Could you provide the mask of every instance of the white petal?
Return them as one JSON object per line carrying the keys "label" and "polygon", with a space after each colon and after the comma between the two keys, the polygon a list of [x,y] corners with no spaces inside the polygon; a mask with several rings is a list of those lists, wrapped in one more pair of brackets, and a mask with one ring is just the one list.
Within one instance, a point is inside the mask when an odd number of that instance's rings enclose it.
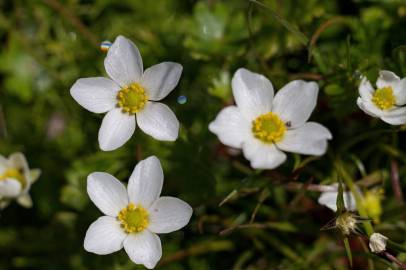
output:
{"label": "white petal", "polygon": [[368,100],[363,100],[362,98],[358,98],[357,100],[357,104],[359,108],[367,114],[373,117],[377,117],[377,118],[381,117],[384,113],[384,112],[373,104],[372,101]]}
{"label": "white petal", "polygon": [[394,73],[390,71],[382,70],[379,72],[379,76],[378,79],[376,83],[378,88],[382,88],[386,86],[390,86],[394,88],[394,87],[400,80],[400,78]]}
{"label": "white petal", "polygon": [[123,246],[123,242],[127,235],[124,231],[120,226],[120,222],[116,219],[112,217],[106,216],[102,216],[92,223],[88,229],[85,236],[84,245],[85,250],[99,255],[104,255],[112,253],[121,250]]}
{"label": "white petal", "polygon": [[177,198],[171,197],[161,197],[151,206],[149,210],[150,216],[150,224],[148,228],[151,231],[155,233],[169,233],[180,229],[187,225],[192,215],[193,211],[191,207],[185,202]]}
{"label": "white petal", "polygon": [[351,211],[355,211],[357,209],[355,197],[353,196],[352,192],[344,192],[343,195],[344,201],[344,205],[347,210]]}
{"label": "white petal", "polygon": [[32,182],[29,167],[25,155],[19,152],[15,153],[11,154],[8,159],[8,167],[16,169],[21,170],[24,177],[25,182],[25,186],[22,188],[24,189],[20,191],[20,193],[24,193],[28,191],[30,189],[31,183]]}
{"label": "white petal", "polygon": [[143,207],[148,208],[154,201],[158,199],[162,189],[163,181],[164,177],[162,168],[159,160],[156,156],[151,156],[146,159],[139,162],[135,167],[130,177],[128,185],[128,190],[129,200],[136,204],[140,203]]}
{"label": "white petal", "polygon": [[362,99],[369,100],[371,100],[372,96],[373,96],[374,90],[371,84],[367,78],[365,77],[363,77],[359,86],[359,93]]}
{"label": "white petal", "polygon": [[25,172],[30,170],[29,169],[27,161],[24,155],[25,154],[19,153],[21,152],[18,152],[11,154],[8,159],[8,167],[13,168],[21,169]]}
{"label": "white petal", "polygon": [[396,98],[396,103],[398,106],[406,104],[406,78],[402,79],[402,80],[394,73],[390,71],[389,71],[384,70],[380,71],[377,83],[378,88],[382,88],[386,86],[389,86],[393,88],[394,94]]}
{"label": "white petal", "polygon": [[282,140],[276,144],[278,148],[284,151],[297,153],[301,154],[312,155],[322,155],[326,152],[327,148],[327,140],[333,138],[329,130],[323,126],[317,123],[313,122],[307,122],[302,126],[298,128],[294,129],[290,129],[286,131]]}
{"label": "white petal", "polygon": [[101,172],[94,172],[89,175],[87,179],[87,191],[89,196],[92,201],[104,214],[109,216],[116,217],[121,209],[127,207],[128,203],[128,197],[126,189],[122,183],[113,176],[107,173]]}
{"label": "white petal", "polygon": [[381,119],[386,122],[392,125],[401,125],[406,124],[406,107],[401,107],[399,108],[393,109],[386,112],[385,115],[381,116]]}
{"label": "white petal", "polygon": [[136,125],[135,116],[124,113],[122,111],[119,107],[110,111],[104,116],[99,132],[98,137],[100,148],[104,151],[109,151],[114,150],[120,147],[126,143],[130,139],[133,134],[135,130]]}
{"label": "white petal", "polygon": [[155,234],[147,230],[141,231],[143,232],[128,235],[128,237],[124,241],[124,248],[126,252],[132,261],[137,264],[142,264],[149,269],[153,269],[162,256],[162,248],[160,238]]}
{"label": "white petal", "polygon": [[[334,211],[337,211],[337,206],[336,204],[337,200],[338,192],[323,192],[320,196],[318,200],[318,203],[327,207]],[[355,199],[352,193],[350,192],[343,192],[344,204],[345,208],[350,211],[355,211],[356,209],[356,204]]]}
{"label": "white petal", "polygon": [[71,95],[81,106],[90,111],[96,113],[104,113],[114,108],[117,102],[116,97],[117,93],[120,89],[120,86],[110,79],[101,77],[96,77],[94,78],[85,78],[77,80],[70,90]]}
{"label": "white petal", "polygon": [[157,102],[148,102],[143,110],[136,114],[138,124],[140,128],[147,134],[158,140],[165,141],[174,141],[177,139],[179,130],[179,122],[175,115],[169,107],[164,104]]}
{"label": "white petal", "polygon": [[375,117],[379,118],[385,122],[390,124],[393,125],[401,125],[406,124],[406,107],[399,107],[389,110],[384,111],[378,108],[371,102],[365,101],[359,98],[358,97],[357,102],[357,103],[361,110],[362,110],[367,114],[373,117]]}
{"label": "white petal", "polygon": [[39,178],[41,174],[41,170],[39,169],[31,169],[29,173],[30,174],[31,182],[32,183],[36,182]]}
{"label": "white petal", "polygon": [[274,93],[273,87],[271,83],[267,78],[262,75],[255,73],[243,68],[239,68],[235,73],[232,79],[232,85],[233,95],[236,103],[242,113],[250,119],[253,119],[259,115],[266,113],[271,111],[272,102]]}
{"label": "white petal", "polygon": [[289,121],[292,128],[298,127],[302,125],[307,121],[315,107],[317,102],[318,88],[317,83],[313,82],[307,82],[300,80],[296,80],[286,84],[283,88],[279,90],[275,96],[273,103],[273,107],[272,111],[278,114],[278,115],[285,123]]}
{"label": "white petal", "polygon": [[405,105],[406,103],[406,78],[402,78],[404,79],[400,80],[394,89],[394,94],[396,97],[396,103],[398,106]]}
{"label": "white petal", "polygon": [[109,49],[106,57],[104,63],[107,74],[118,84],[123,87],[123,86],[127,86],[135,82],[139,82],[141,78],[143,71],[143,66],[142,59],[140,53],[138,49],[134,43],[128,39],[122,36],[118,36],[112,45]]}
{"label": "white petal", "polygon": [[265,144],[254,138],[252,138],[247,141],[243,143],[242,147],[244,156],[251,162],[251,167],[257,169],[273,169],[277,167],[283,163],[286,159],[286,155],[282,152],[276,148],[274,144]]}
{"label": "white petal", "polygon": [[26,208],[31,208],[33,204],[31,197],[29,194],[26,194],[22,195],[17,198],[17,202],[22,206]]}
{"label": "white petal", "polygon": [[238,107],[234,106],[230,106],[221,110],[214,121],[209,124],[209,129],[212,133],[216,134],[221,142],[226,145],[237,148],[241,148],[243,141],[250,137],[251,131],[251,125],[250,121],[245,118]]}
{"label": "white petal", "polygon": [[0,197],[13,198],[19,195],[22,191],[22,187],[19,181],[12,178],[6,178],[8,179],[1,180],[0,183]]}
{"label": "white petal", "polygon": [[182,71],[182,65],[172,62],[164,62],[153,66],[145,70],[141,80],[141,84],[146,88],[148,94],[149,100],[157,101],[162,99],[168,95],[177,85],[181,75]]}

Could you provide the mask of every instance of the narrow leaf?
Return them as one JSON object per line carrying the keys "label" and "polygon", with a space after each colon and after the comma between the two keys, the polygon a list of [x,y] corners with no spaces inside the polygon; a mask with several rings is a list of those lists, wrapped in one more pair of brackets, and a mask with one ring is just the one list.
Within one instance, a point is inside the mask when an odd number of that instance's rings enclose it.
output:
{"label": "narrow leaf", "polygon": [[343,186],[342,182],[340,178],[338,178],[338,184],[339,184],[338,188],[338,192],[336,204],[337,208],[337,214],[340,214],[346,211],[345,207],[343,195]]}
{"label": "narrow leaf", "polygon": [[353,265],[352,257],[352,254],[350,246],[348,237],[344,237],[344,239],[343,240],[347,255],[348,259],[350,263],[351,269]]}
{"label": "narrow leaf", "polygon": [[263,7],[268,10],[273,18],[285,27],[285,28],[296,36],[302,44],[307,46],[309,40],[305,34],[304,34],[286,20],[280,16],[277,12],[268,6],[256,0],[251,0],[249,1],[256,4],[259,6]]}

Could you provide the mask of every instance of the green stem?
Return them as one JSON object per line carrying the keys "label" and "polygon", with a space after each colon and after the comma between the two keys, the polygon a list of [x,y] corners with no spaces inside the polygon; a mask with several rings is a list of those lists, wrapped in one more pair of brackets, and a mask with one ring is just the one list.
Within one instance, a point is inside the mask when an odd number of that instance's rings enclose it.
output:
{"label": "green stem", "polygon": [[403,246],[388,239],[387,242],[387,246],[388,248],[399,252],[406,253],[406,248]]}

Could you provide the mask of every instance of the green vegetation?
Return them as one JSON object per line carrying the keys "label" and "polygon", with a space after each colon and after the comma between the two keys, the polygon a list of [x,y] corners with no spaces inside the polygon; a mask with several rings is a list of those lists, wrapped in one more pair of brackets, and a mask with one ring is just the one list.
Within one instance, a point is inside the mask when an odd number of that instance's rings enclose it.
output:
{"label": "green vegetation", "polygon": [[[82,246],[87,227],[101,214],[86,194],[86,176],[95,171],[108,172],[126,183],[137,161],[155,154],[161,161],[165,176],[163,194],[176,196],[189,203],[195,209],[191,221],[183,230],[162,235],[163,256],[157,268],[170,270],[255,269],[351,269],[346,255],[352,254],[353,269],[398,269],[388,259],[368,252],[368,238],[352,234],[348,237],[335,230],[319,230],[335,218],[335,213],[317,203],[320,185],[337,183],[338,179],[355,194],[360,217],[371,218],[358,226],[363,233],[380,232],[394,242],[391,254],[406,263],[406,254],[397,252],[406,246],[406,207],[398,190],[406,190],[406,153],[405,126],[392,126],[361,111],[356,104],[361,74],[376,82],[379,70],[391,70],[402,78],[406,76],[406,5],[404,0],[337,0],[333,1],[257,0],[165,0],[143,1],[134,0],[112,1],[47,0],[41,1],[0,1],[0,153],[5,156],[18,151],[25,153],[31,168],[41,168],[42,174],[30,191],[34,206],[28,210],[13,202],[0,213],[0,269],[72,269],[76,270],[95,269],[132,270],[144,268],[131,262],[124,251],[104,256],[87,253]],[[208,131],[208,125],[223,107],[232,104],[231,77],[241,66],[270,78],[276,90],[295,78],[317,82],[320,87],[318,104],[310,119],[329,128],[333,135],[327,153],[321,158],[288,153],[288,160],[275,170],[253,170],[241,153],[221,144],[216,136]],[[156,141],[137,128],[133,137],[119,150],[108,152],[100,151],[97,136],[103,115],[88,112],[75,102],[68,91],[78,78],[101,76],[105,73],[103,63],[105,52],[100,51],[100,43],[105,40],[113,41],[120,34],[132,40],[141,51],[145,68],[165,60],[183,64],[183,72],[179,85],[164,100],[181,122],[179,137],[175,142]],[[363,203],[363,196],[372,193],[371,203]],[[178,96],[187,96],[187,101],[178,101]],[[393,183],[400,178],[400,186]]]}

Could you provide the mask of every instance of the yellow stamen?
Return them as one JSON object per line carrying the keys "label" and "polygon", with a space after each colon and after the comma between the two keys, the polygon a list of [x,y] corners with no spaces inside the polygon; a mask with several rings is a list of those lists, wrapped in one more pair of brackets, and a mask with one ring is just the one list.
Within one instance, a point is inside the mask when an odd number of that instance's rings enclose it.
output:
{"label": "yellow stamen", "polygon": [[349,212],[345,212],[338,216],[335,222],[336,227],[345,235],[349,235],[351,232],[355,232],[357,229],[357,224],[358,222],[355,215]]}
{"label": "yellow stamen", "polygon": [[377,89],[373,95],[372,100],[373,103],[379,108],[383,110],[387,110],[393,107],[396,103],[396,97],[394,96],[392,87],[388,86],[385,87]]}
{"label": "yellow stamen", "polygon": [[121,225],[125,232],[130,233],[135,233],[143,231],[148,225],[149,223],[149,217],[148,213],[141,205],[137,205],[137,206],[132,203],[129,203],[127,207],[122,209],[119,213],[118,215],[118,219],[121,223]]}
{"label": "yellow stamen", "polygon": [[5,180],[9,178],[15,179],[20,182],[22,187],[23,187],[26,185],[26,181],[24,176],[21,170],[15,169],[16,168],[12,168],[5,170],[5,172],[2,172],[4,173],[0,175],[0,181],[3,180]]}
{"label": "yellow stamen", "polygon": [[117,97],[117,106],[121,107],[123,112],[125,113],[134,114],[138,112],[144,108],[148,99],[145,90],[141,85],[137,83],[134,83],[129,86],[124,87],[118,92]]}
{"label": "yellow stamen", "polygon": [[266,143],[275,143],[280,141],[283,137],[286,130],[286,127],[284,123],[275,113],[269,112],[270,113],[263,114],[258,117],[253,121],[252,126],[252,131],[255,137],[262,141]]}

